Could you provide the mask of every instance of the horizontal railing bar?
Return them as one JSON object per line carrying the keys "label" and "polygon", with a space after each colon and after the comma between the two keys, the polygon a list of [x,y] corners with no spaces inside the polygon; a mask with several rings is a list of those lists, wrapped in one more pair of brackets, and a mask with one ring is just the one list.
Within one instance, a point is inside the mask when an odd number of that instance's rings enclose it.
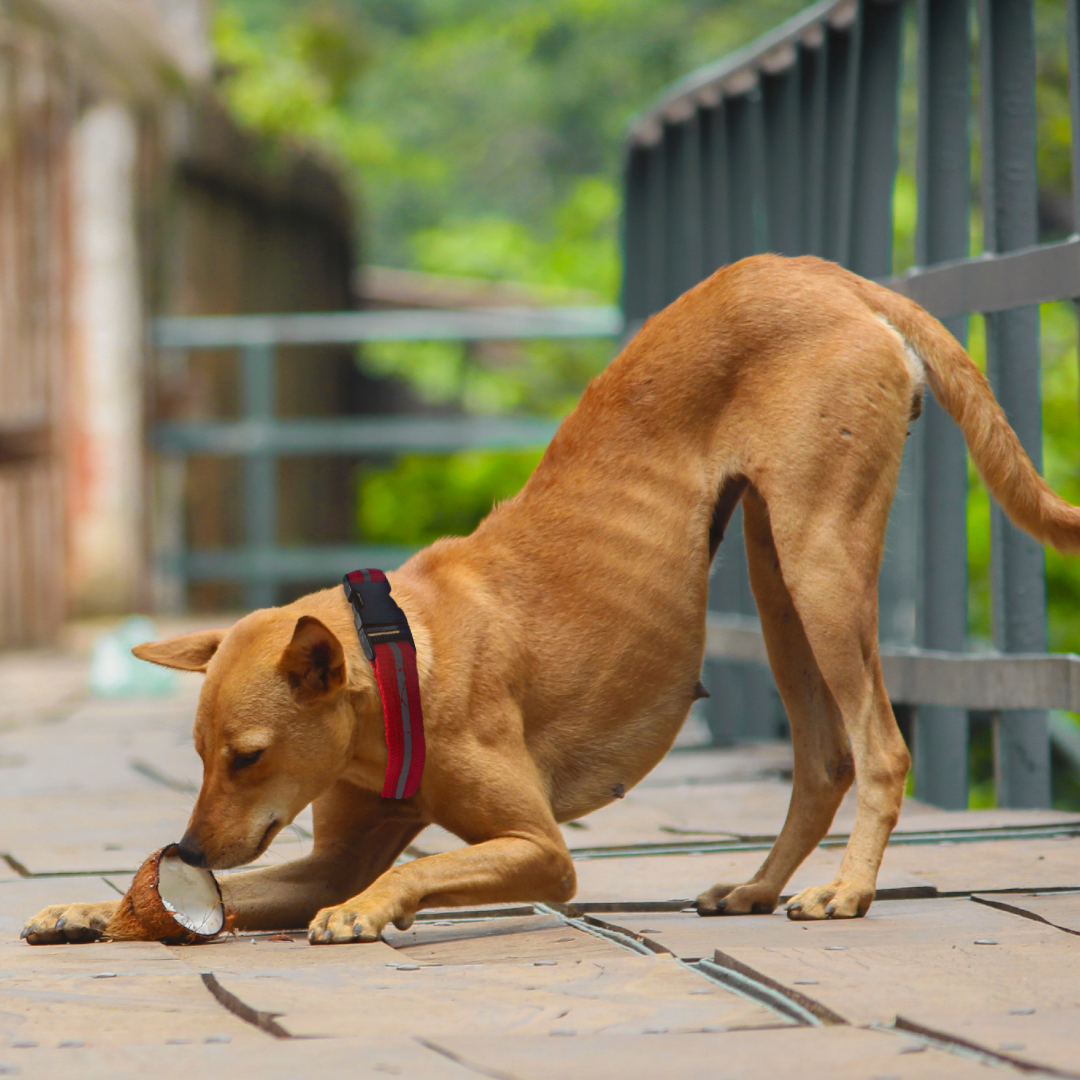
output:
{"label": "horizontal railing bar", "polygon": [[261,548],[243,547],[232,549],[190,550],[163,558],[164,569],[194,581],[283,582],[312,582],[324,580],[328,586],[339,582],[344,574],[358,568],[375,567],[387,570],[395,570],[418,549],[410,547],[391,545],[316,545],[279,548]]}
{"label": "horizontal railing bar", "polygon": [[386,416],[343,419],[262,420],[173,422],[158,424],[154,433],[154,446],[163,453],[223,456],[259,454],[271,454],[280,456],[374,454],[416,451],[442,452],[464,449],[504,449],[546,446],[556,431],[559,421],[536,418]]}
{"label": "horizontal railing bar", "polygon": [[768,61],[771,74],[794,62],[794,51],[788,58],[782,54],[786,45],[792,48],[799,43],[817,44],[821,41],[807,40],[814,27],[833,16],[840,16],[856,6],[849,0],[822,0],[743,48],[717,61],[704,65],[671,85],[653,104],[631,122],[628,136],[630,141],[649,146],[658,141],[662,124],[667,119],[683,119],[706,98],[714,105],[725,92],[725,84],[745,74],[747,85],[729,89],[744,92],[756,80],[759,69]]}
{"label": "horizontal railing bar", "polygon": [[999,254],[987,254],[914,269],[906,274],[885,280],[883,284],[916,301],[932,314],[941,319],[959,315],[1002,311],[1024,306],[1080,298],[1080,235],[1060,242],[1043,244]]}
{"label": "horizontal railing bar", "polygon": [[562,307],[527,307],[450,310],[429,309],[261,315],[159,317],[154,323],[154,344],[163,348],[239,347],[260,345],[343,344],[385,340],[507,340],[533,338],[596,337],[619,337],[624,326],[621,312],[616,306],[566,306]]}
{"label": "horizontal railing bar", "polygon": [[[882,646],[880,650],[883,673],[891,701],[904,704],[948,706],[982,710],[1047,708],[1080,711],[1080,656],[1069,654],[1045,654],[953,653]],[[709,613],[706,628],[706,657],[768,663],[759,620],[751,616]]]}

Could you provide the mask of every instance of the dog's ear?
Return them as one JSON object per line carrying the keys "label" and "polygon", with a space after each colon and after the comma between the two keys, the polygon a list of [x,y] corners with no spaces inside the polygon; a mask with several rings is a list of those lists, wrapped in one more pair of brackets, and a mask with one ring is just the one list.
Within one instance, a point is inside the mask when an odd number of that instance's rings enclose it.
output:
{"label": "dog's ear", "polygon": [[194,632],[160,642],[149,642],[132,647],[132,653],[140,659],[178,670],[205,672],[209,662],[217,650],[227,631],[222,629]]}
{"label": "dog's ear", "polygon": [[346,668],[343,648],[335,635],[319,620],[310,616],[301,616],[297,621],[291,641],[283,653],[278,669],[288,683],[295,699],[302,704],[310,704],[340,691],[346,685]]}

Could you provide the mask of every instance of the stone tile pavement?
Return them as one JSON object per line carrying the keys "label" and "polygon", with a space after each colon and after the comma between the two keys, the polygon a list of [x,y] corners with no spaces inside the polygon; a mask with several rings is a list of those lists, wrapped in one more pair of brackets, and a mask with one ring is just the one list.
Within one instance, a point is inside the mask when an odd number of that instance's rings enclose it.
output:
{"label": "stone tile pavement", "polygon": [[[878,902],[864,920],[819,924],[791,923],[782,915],[704,920],[685,910],[689,898],[717,880],[741,879],[753,872],[783,820],[790,787],[790,749],[782,744],[677,749],[627,798],[563,829],[577,860],[580,888],[573,905],[427,912],[411,930],[370,945],[311,949],[302,935],[242,935],[199,947],[122,943],[30,948],[17,939],[26,917],[47,903],[108,898],[122,891],[146,853],[181,835],[201,774],[189,731],[200,677],[184,676],[169,697],[107,701],[87,694],[85,661],[67,653],[0,655],[0,1075],[59,1077],[457,1078],[492,1077],[500,1080],[814,1078],[960,1078],[1020,1074],[1080,1077],[1080,815],[1017,811],[944,812],[909,801],[882,870]],[[828,840],[796,875],[789,891],[832,876],[854,811],[847,801]],[[310,817],[276,841],[265,860],[287,860],[308,849]],[[458,845],[456,838],[432,828],[416,839],[408,858]]]}

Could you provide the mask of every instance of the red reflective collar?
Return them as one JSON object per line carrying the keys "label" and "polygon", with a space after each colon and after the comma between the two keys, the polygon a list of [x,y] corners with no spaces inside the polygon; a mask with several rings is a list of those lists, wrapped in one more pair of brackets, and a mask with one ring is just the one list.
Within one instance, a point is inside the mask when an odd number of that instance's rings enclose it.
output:
{"label": "red reflective collar", "polygon": [[388,757],[388,762],[382,798],[408,798],[416,792],[421,779],[425,757],[425,743],[415,647],[406,616],[390,595],[390,587],[383,572],[377,568],[353,571],[345,576],[343,583],[347,598],[353,608],[355,625],[365,655],[373,666],[383,707]]}

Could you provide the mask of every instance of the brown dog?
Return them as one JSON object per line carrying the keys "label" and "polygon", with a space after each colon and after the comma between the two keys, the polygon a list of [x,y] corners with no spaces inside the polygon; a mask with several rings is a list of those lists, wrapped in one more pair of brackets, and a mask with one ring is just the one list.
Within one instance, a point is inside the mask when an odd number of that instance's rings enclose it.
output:
{"label": "brown dog", "polygon": [[[1065,551],[1080,548],[1080,512],[1050,491],[1025,455],[981,373],[943,327],[914,303],[825,261],[758,256],[720,270],[654,317],[586,391],[520,494],[496,508],[468,538],[445,539],[415,555],[389,580],[415,634],[429,745],[420,792],[403,801],[380,798],[387,757],[379,696],[340,587],[248,615],[228,631],[197,633],[135,649],[144,660],[206,673],[193,734],[206,771],[184,846],[210,868],[237,867],[256,858],[303,807],[314,803],[315,845],[307,858],[224,878],[241,929],[309,926],[312,943],[374,940],[389,922],[408,928],[419,908],[518,901],[567,901],[575,893],[575,869],[556,824],[594,811],[643,778],[668,750],[691,705],[703,658],[708,570],[733,507],[742,499],[749,566],[772,668],[790,719],[795,751],[794,788],[784,829],[762,867],[747,884],[714,886],[697,901],[701,914],[771,912],[792,872],[823,837],[852,779],[859,784],[856,822],[836,880],[801,892],[788,907],[792,918],[855,917],[869,909],[884,848],[898,816],[910,760],[886,696],[877,653],[877,582],[885,529],[909,422],[918,412],[924,380],[961,428],[986,484],[1018,526]],[[105,923],[115,904],[48,907],[27,925],[31,944],[86,939]],[[434,821],[468,842],[463,849],[393,865],[411,838]]]}

